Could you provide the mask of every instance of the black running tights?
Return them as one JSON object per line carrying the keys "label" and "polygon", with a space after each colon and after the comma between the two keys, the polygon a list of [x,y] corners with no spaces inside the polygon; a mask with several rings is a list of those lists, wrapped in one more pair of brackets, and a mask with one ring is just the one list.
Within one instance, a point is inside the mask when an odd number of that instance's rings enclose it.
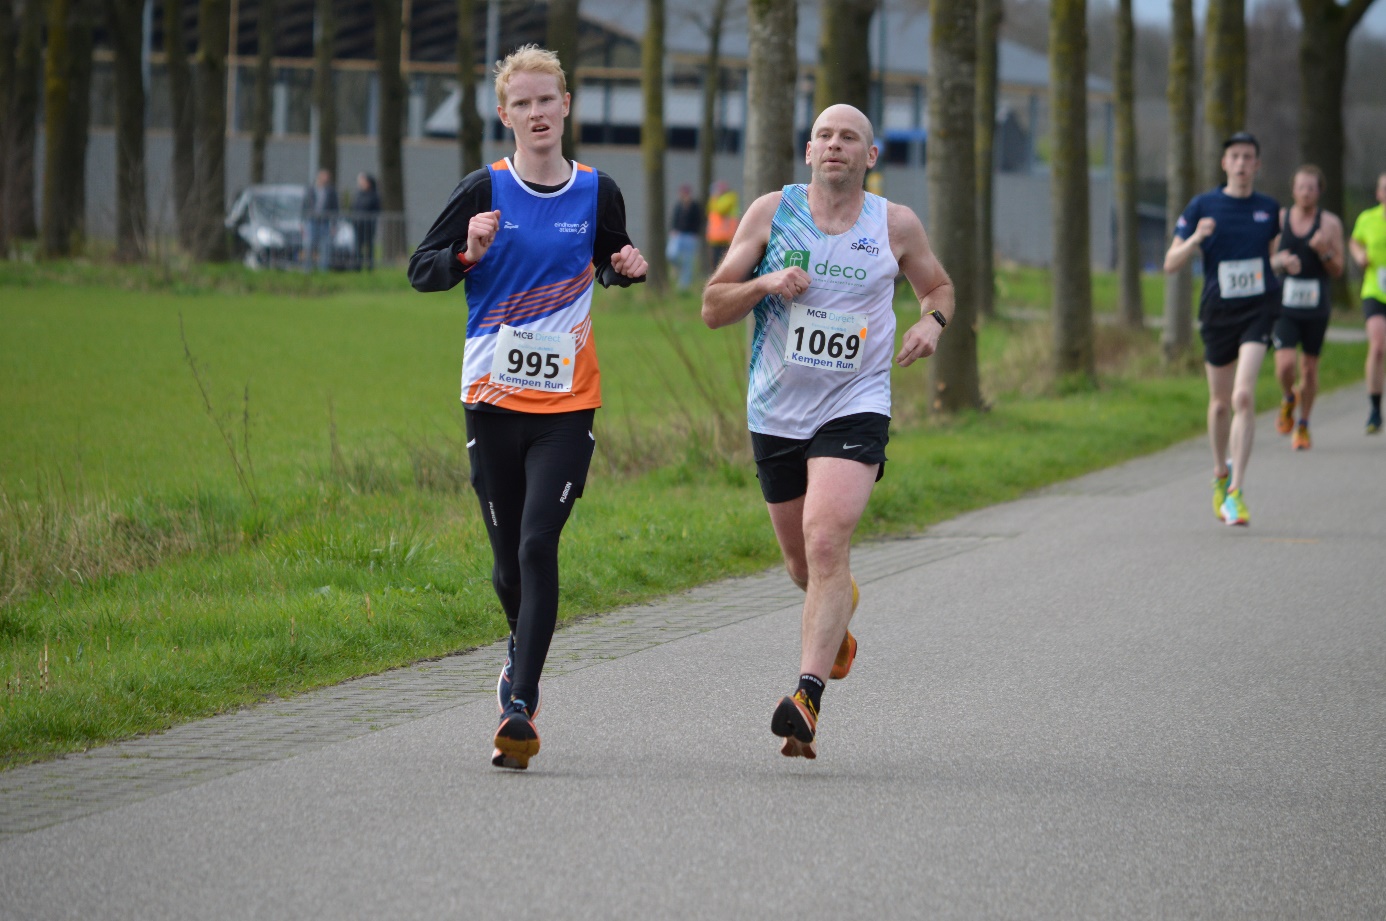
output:
{"label": "black running tights", "polygon": [[507,413],[467,410],[465,414],[472,483],[477,495],[493,553],[493,585],[507,617],[516,645],[512,685],[513,698],[533,702],[556,624],[559,592],[558,548],[560,535],[576,500],[582,493],[595,443],[591,430],[595,410],[550,414]]}

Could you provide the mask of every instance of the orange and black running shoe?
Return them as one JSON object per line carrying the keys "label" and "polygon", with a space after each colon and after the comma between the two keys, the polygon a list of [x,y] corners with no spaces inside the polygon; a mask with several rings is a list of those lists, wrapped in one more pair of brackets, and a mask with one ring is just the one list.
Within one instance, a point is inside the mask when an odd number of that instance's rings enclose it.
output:
{"label": "orange and black running shoe", "polygon": [[817,709],[804,691],[800,690],[793,695],[782,698],[773,715],[771,729],[774,734],[785,739],[780,752],[787,757],[816,758],[816,725],[818,717]]}
{"label": "orange and black running shoe", "polygon": [[1297,402],[1297,396],[1293,393],[1282,398],[1276,424],[1277,432],[1282,435],[1290,434],[1294,426],[1294,412]]}
{"label": "orange and black running shoe", "polygon": [[1296,427],[1292,437],[1292,450],[1308,450],[1312,447],[1312,442],[1307,422],[1301,420]]}

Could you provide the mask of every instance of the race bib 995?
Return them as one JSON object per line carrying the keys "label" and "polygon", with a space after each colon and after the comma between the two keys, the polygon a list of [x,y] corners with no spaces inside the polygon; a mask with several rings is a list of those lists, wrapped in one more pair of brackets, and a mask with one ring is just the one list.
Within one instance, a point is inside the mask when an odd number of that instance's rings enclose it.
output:
{"label": "race bib 995", "polygon": [[576,335],[569,332],[539,331],[502,325],[497,335],[490,380],[494,383],[548,392],[571,392],[575,365]]}

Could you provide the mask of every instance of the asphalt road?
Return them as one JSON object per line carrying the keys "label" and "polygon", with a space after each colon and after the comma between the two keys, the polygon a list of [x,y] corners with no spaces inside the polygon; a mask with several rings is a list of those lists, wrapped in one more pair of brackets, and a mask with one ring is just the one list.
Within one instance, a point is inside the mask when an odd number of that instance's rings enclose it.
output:
{"label": "asphalt road", "polygon": [[[723,621],[546,678],[540,754],[526,774],[489,767],[495,702],[478,691],[389,726],[101,809],[0,838],[0,918],[536,918],[649,919],[672,918],[1386,918],[1386,440],[1362,435],[1365,401],[1356,390],[1327,397],[1316,414],[1314,450],[1294,455],[1263,416],[1246,490],[1251,528],[1218,525],[1210,509],[1210,463],[1201,440],[953,521],[911,541],[864,546],[856,552],[864,597],[854,627],[862,647],[853,674],[826,691],[817,762],[781,759],[768,727],[773,706],[796,677],[798,605],[778,572],[722,589]],[[651,607],[609,621],[612,637],[654,612]],[[9,805],[26,795],[11,775]],[[600,649],[603,626],[585,640]]]}

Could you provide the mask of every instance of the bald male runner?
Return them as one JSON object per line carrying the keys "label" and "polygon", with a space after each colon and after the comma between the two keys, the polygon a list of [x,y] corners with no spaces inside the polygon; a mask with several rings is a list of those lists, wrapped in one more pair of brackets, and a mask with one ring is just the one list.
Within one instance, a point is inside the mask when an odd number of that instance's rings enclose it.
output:
{"label": "bald male runner", "polygon": [[817,116],[804,154],[812,179],[757,198],[744,215],[726,256],[704,289],[702,317],[711,329],[730,325],[754,313],[755,327],[749,371],[748,418],[761,489],[791,579],[806,592],[801,625],[800,677],[796,690],[777,704],[770,724],[785,756],[816,758],[816,730],[826,677],[845,677],[856,655],[857,642],[848,629],[858,593],[850,572],[850,541],[876,482],[883,474],[890,416],[890,362],[895,339],[894,282],[900,273],[909,281],[920,304],[922,318],[906,331],[895,361],[902,367],[933,354],[954,309],[954,287],[931,249],[923,225],[911,209],[864,191],[862,182],[879,155],[870,121],[855,107],[834,104]]}

